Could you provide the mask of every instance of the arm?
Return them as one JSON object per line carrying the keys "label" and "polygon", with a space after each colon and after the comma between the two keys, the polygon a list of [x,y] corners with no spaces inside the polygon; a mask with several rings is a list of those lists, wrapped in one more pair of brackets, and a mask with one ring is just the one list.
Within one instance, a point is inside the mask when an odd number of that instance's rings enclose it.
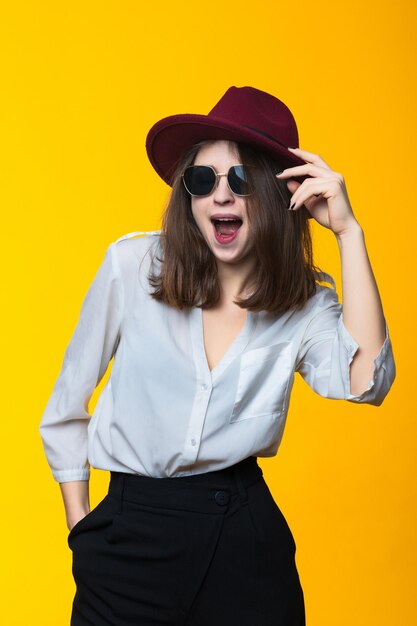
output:
{"label": "arm", "polygon": [[359,348],[354,357],[350,367],[350,386],[352,394],[359,395],[365,390],[374,370],[374,360],[381,348],[386,337],[385,320],[380,297],[365,245],[364,233],[358,222],[354,221],[351,227],[336,237],[339,247],[341,257],[343,304],[343,317],[346,328],[359,344]]}
{"label": "arm", "polygon": [[323,292],[318,300],[319,313],[308,323],[300,348],[296,368],[318,394],[331,398],[344,398],[352,401],[380,405],[387,394],[395,378],[396,370],[390,338],[377,287],[366,251],[363,231],[355,217],[349,201],[343,175],[332,170],[324,160],[316,154],[295,147],[292,152],[306,161],[306,165],[286,169],[276,176],[282,178],[308,174],[309,178],[302,182],[288,181],[287,186],[291,192],[290,209],[296,211],[305,206],[312,217],[322,226],[331,230],[336,237],[340,249],[342,269],[343,307],[338,303],[336,291]]}
{"label": "arm", "polygon": [[115,247],[112,243],[108,249],[84,300],[77,325],[65,353],[62,367],[47,403],[40,424],[40,432],[46,456],[54,478],[60,485],[66,511],[67,523],[71,527],[89,511],[89,503],[88,492],[90,472],[88,457],[88,425],[91,417],[88,406],[92,393],[103,377],[110,361],[116,351],[120,334],[123,295],[118,265],[115,255]]}

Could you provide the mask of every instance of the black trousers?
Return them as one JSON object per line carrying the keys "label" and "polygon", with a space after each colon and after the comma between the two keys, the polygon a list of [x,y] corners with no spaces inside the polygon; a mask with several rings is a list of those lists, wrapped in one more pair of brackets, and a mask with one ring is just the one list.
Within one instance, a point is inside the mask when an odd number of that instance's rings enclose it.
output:
{"label": "black trousers", "polygon": [[71,529],[67,543],[72,551],[72,572],[77,587],[72,606],[71,626],[305,626],[304,599],[295,561],[296,544],[287,523],[271,494],[255,457],[250,457],[224,470],[183,477],[155,478],[111,471],[108,493],[94,509]]}

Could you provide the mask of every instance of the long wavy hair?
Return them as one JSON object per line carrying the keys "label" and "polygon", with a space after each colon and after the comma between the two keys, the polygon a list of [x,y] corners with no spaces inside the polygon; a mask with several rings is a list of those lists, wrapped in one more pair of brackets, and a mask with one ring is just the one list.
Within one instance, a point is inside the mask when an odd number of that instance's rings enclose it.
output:
{"label": "long wavy hair", "polygon": [[[254,166],[249,171],[255,191],[252,195],[245,198],[249,228],[254,244],[254,253],[257,259],[253,273],[246,282],[255,286],[247,297],[237,297],[234,301],[239,307],[254,311],[267,311],[276,315],[291,308],[301,309],[312,295],[316,293],[316,272],[323,271],[313,263],[312,237],[306,208],[293,212],[287,210],[291,195],[284,180],[277,179],[275,175],[282,167],[277,159],[242,143],[234,143],[241,163]],[[157,300],[181,310],[193,307],[212,308],[220,301],[220,288],[215,257],[197,226],[191,210],[191,197],[183,185],[181,175],[186,167],[193,164],[199,150],[208,140],[197,144],[183,154],[175,170],[170,197],[163,215],[160,242],[161,247],[157,271],[152,262],[148,277],[149,282],[154,290],[150,295]]]}

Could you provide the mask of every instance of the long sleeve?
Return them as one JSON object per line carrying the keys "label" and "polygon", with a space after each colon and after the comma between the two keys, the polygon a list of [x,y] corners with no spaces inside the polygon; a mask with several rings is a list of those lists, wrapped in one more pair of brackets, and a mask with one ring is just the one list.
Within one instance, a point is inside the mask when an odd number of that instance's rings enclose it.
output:
{"label": "long sleeve", "polygon": [[88,444],[87,434],[88,424],[91,417],[88,411],[88,404],[93,392],[105,373],[118,344],[120,329],[123,295],[114,242],[106,250],[104,258],[86,295],[82,305],[78,322],[64,356],[62,367],[44,411],[40,425],[40,432],[45,453],[54,478],[59,482],[89,479],[90,471],[87,455]]}
{"label": "long sleeve", "polygon": [[317,394],[330,399],[343,399],[353,402],[380,406],[392,385],[396,375],[396,369],[388,327],[386,322],[386,335],[384,343],[374,361],[374,371],[367,387],[360,395],[354,395],[350,393],[350,365],[359,346],[345,326],[343,319],[342,305],[338,300],[337,290],[325,287],[318,296],[317,308],[306,328],[297,357],[296,369],[307,383]]}

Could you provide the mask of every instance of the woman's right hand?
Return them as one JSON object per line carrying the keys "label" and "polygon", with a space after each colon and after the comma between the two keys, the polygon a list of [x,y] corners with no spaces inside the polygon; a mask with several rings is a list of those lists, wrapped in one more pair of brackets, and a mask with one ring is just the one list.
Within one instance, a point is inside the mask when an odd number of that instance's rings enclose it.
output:
{"label": "woman's right hand", "polygon": [[76,523],[77,523],[90,512],[89,493],[89,480],[79,480],[60,483],[61,491],[64,503],[66,514],[67,526],[70,532]]}
{"label": "woman's right hand", "polygon": [[69,531],[71,531],[73,527],[87,515],[90,511],[91,510],[86,510],[88,511],[84,511],[77,515],[71,515],[69,518],[67,515],[67,526]]}

